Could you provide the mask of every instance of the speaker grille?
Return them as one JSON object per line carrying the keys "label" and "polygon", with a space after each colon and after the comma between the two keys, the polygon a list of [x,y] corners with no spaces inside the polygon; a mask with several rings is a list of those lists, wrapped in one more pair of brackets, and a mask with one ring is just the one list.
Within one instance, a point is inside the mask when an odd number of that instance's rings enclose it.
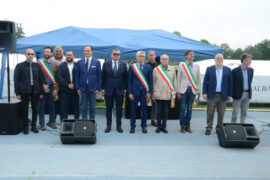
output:
{"label": "speaker grille", "polygon": [[74,123],[74,135],[77,136],[93,136],[94,132],[94,123],[91,121],[83,120],[79,120]]}
{"label": "speaker grille", "polygon": [[230,140],[246,140],[246,133],[245,128],[241,125],[237,124],[233,125],[234,124],[229,124],[224,127],[225,132],[227,135],[227,139]]}

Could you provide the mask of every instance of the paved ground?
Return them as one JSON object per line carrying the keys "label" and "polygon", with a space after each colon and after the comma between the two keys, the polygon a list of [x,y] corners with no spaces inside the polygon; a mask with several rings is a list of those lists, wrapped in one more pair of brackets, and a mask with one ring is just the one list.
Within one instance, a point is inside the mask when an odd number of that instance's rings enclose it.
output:
{"label": "paved ground", "polygon": [[[191,180],[229,180],[233,179],[237,180],[270,179],[270,132],[265,131],[260,136],[261,143],[254,149],[239,149],[221,148],[218,143],[217,135],[213,133],[209,136],[204,136],[206,113],[205,111],[193,111],[192,126],[194,132],[191,134],[181,134],[179,131],[179,121],[175,120],[169,120],[168,125],[169,134],[162,133],[158,134],[155,133],[155,128],[151,126],[148,127],[148,134],[142,134],[140,126],[137,126],[136,131],[133,135],[129,133],[129,120],[123,120],[123,125],[124,133],[120,134],[116,132],[115,128],[108,134],[104,134],[105,124],[105,110],[98,109],[96,119],[98,124],[97,139],[97,144],[93,145],[62,145],[57,132],[53,131],[47,131],[36,134],[31,133],[27,136],[21,134],[13,136],[0,136],[0,179],[9,179],[16,180],[20,179],[35,180],[33,179],[44,180],[50,179],[57,180],[64,180],[75,179],[84,180],[88,179],[103,180],[113,180],[117,179],[124,180],[135,180],[139,179],[148,180],[156,179]],[[269,112],[249,112],[248,122],[254,124],[259,132],[262,128],[262,121],[270,123]],[[225,122],[229,122],[231,116],[231,112],[225,112]]]}

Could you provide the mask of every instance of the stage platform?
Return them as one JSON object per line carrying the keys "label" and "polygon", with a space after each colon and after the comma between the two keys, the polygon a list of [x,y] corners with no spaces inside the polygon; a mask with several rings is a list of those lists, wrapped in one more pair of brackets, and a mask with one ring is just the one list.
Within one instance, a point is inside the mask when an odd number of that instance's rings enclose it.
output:
{"label": "stage platform", "polygon": [[[0,135],[0,180],[8,179],[13,180],[69,180],[73,179],[84,180],[181,180],[270,180],[270,132],[265,131],[260,136],[260,143],[255,149],[225,148],[221,148],[218,143],[217,135],[213,130],[210,136],[204,135],[206,123],[206,111],[193,111],[193,115],[191,126],[193,130],[192,134],[186,133],[181,135],[180,130],[179,121],[175,120],[171,120],[167,123],[169,134],[161,133],[156,135],[154,126],[148,125],[148,134],[141,133],[140,123],[137,119],[137,126],[135,134],[129,134],[130,124],[129,120],[123,119],[123,125],[124,133],[120,134],[115,129],[115,120],[113,123],[112,131],[107,134],[103,132],[106,126],[105,109],[96,109],[97,135],[97,143],[93,145],[62,145],[59,136],[59,125],[57,131],[44,131],[37,134],[30,133],[28,136],[21,133],[18,135]],[[262,129],[262,121],[270,123],[269,112],[249,112],[248,115],[247,123],[253,123],[256,127],[259,133]],[[230,122],[231,112],[227,110],[224,122]],[[48,121],[48,115],[46,117]]]}

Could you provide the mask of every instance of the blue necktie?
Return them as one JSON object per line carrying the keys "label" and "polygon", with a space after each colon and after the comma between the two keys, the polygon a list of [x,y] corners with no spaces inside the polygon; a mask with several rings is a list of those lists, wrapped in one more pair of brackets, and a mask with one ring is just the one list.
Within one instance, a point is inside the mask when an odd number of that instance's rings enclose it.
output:
{"label": "blue necktie", "polygon": [[143,69],[143,65],[141,63],[140,66],[141,72]]}
{"label": "blue necktie", "polygon": [[114,73],[115,77],[117,73],[117,64],[118,63],[114,62]]}
{"label": "blue necktie", "polygon": [[88,72],[89,59],[87,57],[86,68]]}

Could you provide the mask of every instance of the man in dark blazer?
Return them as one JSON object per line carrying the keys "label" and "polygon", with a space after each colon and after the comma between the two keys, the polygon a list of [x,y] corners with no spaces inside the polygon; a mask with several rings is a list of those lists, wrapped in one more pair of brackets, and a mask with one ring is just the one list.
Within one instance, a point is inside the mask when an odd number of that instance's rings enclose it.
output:
{"label": "man in dark blazer", "polygon": [[218,118],[218,122],[216,128],[216,132],[221,126],[222,128],[224,113],[225,113],[226,103],[227,100],[231,100],[232,92],[232,77],[231,70],[229,67],[223,66],[224,59],[222,54],[217,54],[215,57],[215,65],[208,67],[205,74],[203,84],[203,98],[208,101],[207,102],[208,107],[207,108],[207,125],[205,134],[210,136],[213,123],[215,108],[217,108]]}
{"label": "man in dark blazer", "polygon": [[28,134],[29,132],[28,107],[29,109],[29,100],[31,100],[32,116],[31,131],[38,134],[38,130],[36,126],[38,110],[39,99],[42,98],[43,86],[43,76],[41,68],[38,63],[33,63],[33,59],[35,55],[34,50],[30,49],[25,50],[26,61],[23,62],[18,64],[17,64],[15,69],[14,76],[14,81],[15,93],[18,100],[21,100],[22,108],[22,116],[23,122],[24,134]]}
{"label": "man in dark blazer", "polygon": [[[151,97],[152,91],[152,69],[150,65],[144,63],[145,59],[145,52],[143,51],[139,51],[136,53],[136,57],[137,63],[131,65],[129,69],[128,78],[128,89],[129,97],[132,102],[131,107],[131,126],[130,133],[134,133],[135,132],[136,122],[136,115],[138,103],[139,101],[142,113],[141,123],[142,131],[143,133],[147,133],[146,125],[147,115],[147,101],[149,101]],[[139,75],[141,71],[145,79],[139,78],[138,73]],[[136,70],[133,68],[137,67],[137,69]],[[143,80],[144,84],[142,82]]]}
{"label": "man in dark blazer", "polygon": [[236,123],[237,119],[237,115],[239,110],[239,108],[241,108],[241,112],[240,123],[245,123],[246,115],[247,117],[247,112],[249,105],[250,100],[252,96],[252,90],[251,85],[253,78],[253,74],[254,70],[252,68],[248,67],[250,65],[251,61],[251,56],[247,54],[243,54],[241,58],[241,65],[238,67],[232,70],[233,88],[232,99],[233,97],[233,111],[231,121],[232,123]]}
{"label": "man in dark blazer", "polygon": [[101,69],[100,61],[92,57],[93,51],[93,50],[92,46],[88,45],[84,47],[84,55],[85,57],[78,61],[76,66],[76,70],[75,85],[78,95],[81,97],[82,107],[82,119],[88,119],[87,116],[88,102],[90,107],[89,112],[89,119],[91,120],[95,120],[95,112],[96,98],[98,95],[101,89],[102,76]]}
{"label": "man in dark blazer", "polygon": [[60,110],[62,114],[62,118],[61,121],[68,118],[68,116],[70,104],[72,104],[73,111],[75,119],[79,119],[79,97],[75,88],[76,67],[76,62],[74,62],[74,55],[72,50],[67,50],[66,53],[66,61],[60,64],[58,68],[57,74],[58,80],[60,87],[61,93],[61,97],[60,102],[61,100],[61,105]]}
{"label": "man in dark blazer", "polygon": [[126,93],[127,87],[127,77],[128,77],[126,64],[118,59],[120,59],[120,50],[116,49],[113,49],[111,54],[112,60],[107,61],[103,64],[102,73],[102,82],[103,96],[105,97],[106,105],[106,112],[107,126],[105,130],[105,134],[106,133],[110,132],[112,123],[112,111],[114,104],[115,101],[116,103],[116,122],[117,128],[116,128],[119,133],[123,133],[123,129],[121,127],[122,112],[123,100]]}

